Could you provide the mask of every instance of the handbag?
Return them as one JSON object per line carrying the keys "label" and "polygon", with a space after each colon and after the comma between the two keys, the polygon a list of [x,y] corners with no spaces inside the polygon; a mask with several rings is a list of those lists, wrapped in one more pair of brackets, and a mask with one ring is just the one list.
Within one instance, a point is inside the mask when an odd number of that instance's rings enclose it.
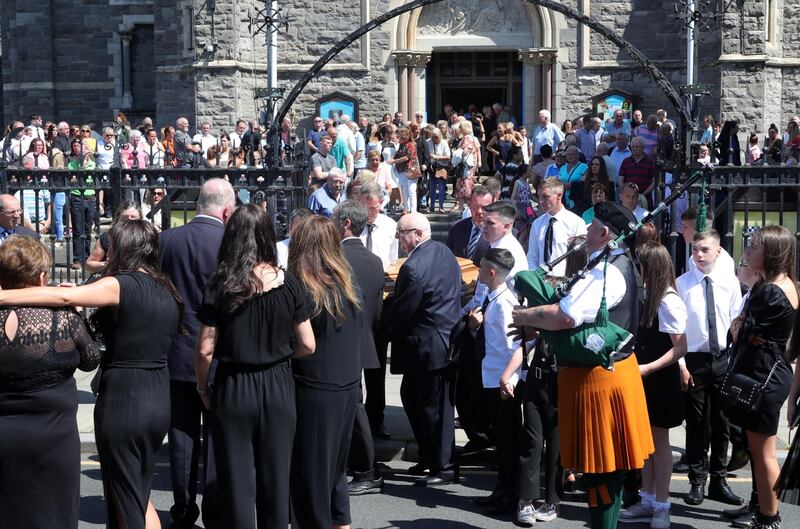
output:
{"label": "handbag", "polygon": [[422,173],[419,165],[416,159],[412,161],[409,161],[408,166],[406,172],[406,177],[410,180],[415,180],[421,177]]}
{"label": "handbag", "polygon": [[755,413],[759,411],[764,389],[773,375],[778,364],[781,360],[777,359],[773,365],[766,379],[762,382],[746,374],[734,372],[739,356],[737,353],[737,357],[731,362],[728,370],[721,383],[719,393],[723,403],[735,410],[750,414]]}
{"label": "handbag", "polygon": [[446,179],[448,175],[448,171],[447,168],[437,168],[434,173],[434,177],[438,179]]}

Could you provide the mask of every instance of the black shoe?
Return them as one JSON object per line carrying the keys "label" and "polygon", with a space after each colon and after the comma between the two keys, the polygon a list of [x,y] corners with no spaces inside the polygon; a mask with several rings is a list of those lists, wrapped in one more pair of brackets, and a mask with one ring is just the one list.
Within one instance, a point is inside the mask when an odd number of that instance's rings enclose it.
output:
{"label": "black shoe", "polygon": [[191,504],[181,509],[176,505],[170,509],[170,516],[171,520],[170,527],[173,529],[194,529],[194,523],[198,518],[200,514],[200,508],[195,504]]}
{"label": "black shoe", "polygon": [[496,487],[490,495],[476,498],[473,501],[478,504],[483,505],[489,505],[497,501],[505,495],[501,487]]}
{"label": "black shoe", "polygon": [[428,471],[430,466],[425,463],[421,462],[416,464],[409,467],[408,472],[409,474],[417,476],[424,476]]}
{"label": "black shoe", "polygon": [[746,449],[742,447],[736,447],[732,452],[729,462],[727,466],[727,472],[733,472],[742,468],[746,466],[749,462],[749,455]]}
{"label": "black shoe", "polygon": [[753,523],[755,515],[755,512],[746,512],[740,516],[731,520],[730,519],[730,524],[734,527],[741,529],[749,529],[753,527]]}
{"label": "black shoe", "polygon": [[459,480],[458,473],[455,471],[440,471],[440,472],[416,479],[414,484],[417,486],[426,487],[432,487],[456,484]]}
{"label": "black shoe", "polygon": [[348,485],[349,491],[349,495],[354,496],[360,495],[381,493],[383,489],[384,481],[383,477],[379,476],[375,479],[359,480],[353,479]]}
{"label": "black shoe", "polygon": [[690,492],[686,495],[684,500],[686,504],[691,505],[699,505],[703,503],[705,494],[705,484],[691,484]]}
{"label": "black shoe", "polygon": [[463,457],[471,456],[488,449],[492,447],[490,443],[485,443],[473,440],[469,440],[458,452],[459,455]]}
{"label": "black shoe", "polygon": [[380,426],[372,428],[372,436],[375,437],[386,440],[391,439],[391,435],[389,431],[385,427],[384,425],[380,425]]}
{"label": "black shoe", "polygon": [[721,514],[724,518],[732,519],[736,519],[746,514],[750,514],[751,515],[756,512],[757,504],[751,501],[751,502],[741,507],[734,509],[729,509],[723,510]]}
{"label": "black shoe", "polygon": [[504,515],[516,513],[517,505],[517,499],[507,496],[503,496],[496,501],[488,505],[487,510],[488,513],[494,515]]}
{"label": "black shoe", "polygon": [[727,483],[723,478],[722,480],[715,480],[711,482],[708,491],[708,498],[710,499],[731,505],[740,505],[744,503],[743,499],[735,494]]}

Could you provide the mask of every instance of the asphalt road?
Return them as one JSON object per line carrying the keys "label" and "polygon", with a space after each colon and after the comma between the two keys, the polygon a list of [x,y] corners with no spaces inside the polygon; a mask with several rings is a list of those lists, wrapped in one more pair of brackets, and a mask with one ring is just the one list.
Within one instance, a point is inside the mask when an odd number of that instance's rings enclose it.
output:
{"label": "asphalt road", "polygon": [[[473,502],[475,498],[488,494],[494,483],[494,473],[477,467],[463,469],[461,484],[435,489],[416,488],[410,475],[404,473],[410,463],[392,460],[385,472],[386,486],[383,494],[363,496],[351,498],[353,529],[439,529],[496,528],[500,526],[512,526],[513,516],[493,517],[486,515],[481,507]],[[685,475],[675,475],[672,482],[672,529],[721,529],[729,526],[718,514],[725,505],[708,500],[696,508],[684,504],[680,496],[689,489]],[[84,455],[82,460],[80,529],[103,528],[106,518],[99,462],[96,457]],[[567,496],[561,504],[560,518],[545,524],[550,529],[571,529],[588,527],[588,515],[584,496],[579,493]],[[157,466],[151,498],[160,515],[163,528],[169,528],[168,510],[172,503],[168,462],[162,455],[161,461]],[[800,507],[781,505],[784,529],[800,529]],[[729,479],[732,487],[741,497],[748,497],[750,491],[749,470]],[[647,524],[620,525],[620,527],[647,528]]]}

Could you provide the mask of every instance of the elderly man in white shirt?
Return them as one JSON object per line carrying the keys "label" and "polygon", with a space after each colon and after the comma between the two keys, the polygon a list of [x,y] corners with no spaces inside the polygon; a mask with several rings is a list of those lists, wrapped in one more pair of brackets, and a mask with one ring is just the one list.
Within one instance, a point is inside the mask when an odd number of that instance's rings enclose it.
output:
{"label": "elderly man in white shirt", "polygon": [[[692,255],[697,268],[682,275],[676,281],[677,290],[686,305],[688,317],[686,331],[689,352],[681,366],[682,383],[687,391],[686,428],[686,454],[689,467],[690,490],[685,500],[689,505],[698,505],[704,501],[707,476],[712,475],[707,497],[737,506],[742,501],[727,485],[727,456],[730,424],[717,390],[727,370],[728,359],[727,334],[732,321],[738,314],[742,298],[738,280],[731,281],[731,277],[720,265],[718,259],[721,252],[719,234],[713,230],[695,234],[692,244]],[[710,432],[707,425],[710,420]]]}
{"label": "elderly man in white shirt", "polygon": [[387,270],[398,257],[398,241],[395,236],[398,223],[380,212],[383,195],[381,188],[375,181],[362,184],[359,193],[359,201],[368,208],[369,212],[368,222],[361,234],[360,237],[366,248],[381,259],[384,269]]}
{"label": "elderly man in white shirt", "polygon": [[540,150],[543,145],[550,145],[554,152],[557,149],[558,145],[564,138],[564,133],[555,125],[550,122],[551,116],[550,112],[545,109],[541,109],[538,115],[539,125],[534,130],[532,139],[533,141],[533,147],[534,161],[540,161],[541,157]]}
{"label": "elderly man in white shirt", "polygon": [[[558,178],[552,177],[544,180],[540,185],[538,196],[540,209],[547,212],[535,219],[531,229],[527,256],[528,268],[532,270],[566,253],[571,238],[587,234],[586,225],[582,218],[576,215],[565,208],[562,201],[563,191],[563,184]],[[555,276],[565,276],[566,263],[563,261],[547,274]]]}
{"label": "elderly man in white shirt", "polygon": [[200,132],[194,135],[193,141],[199,143],[201,147],[201,153],[203,158],[207,158],[208,149],[212,146],[217,144],[217,138],[211,134],[211,126],[210,122],[206,121],[201,124]]}

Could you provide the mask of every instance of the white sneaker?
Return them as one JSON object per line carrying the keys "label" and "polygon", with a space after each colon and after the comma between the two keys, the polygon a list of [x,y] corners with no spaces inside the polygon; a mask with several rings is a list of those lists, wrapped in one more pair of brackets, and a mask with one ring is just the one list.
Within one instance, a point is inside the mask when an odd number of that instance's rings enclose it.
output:
{"label": "white sneaker", "polygon": [[650,522],[653,517],[653,510],[651,506],[647,506],[640,503],[638,503],[622,511],[619,516],[619,522],[624,523],[637,523]]}
{"label": "white sneaker", "polygon": [[669,529],[670,525],[670,511],[667,509],[660,509],[653,512],[652,518],[650,524],[650,529]]}
{"label": "white sneaker", "polygon": [[536,522],[536,512],[533,506],[532,502],[528,501],[524,502],[520,501],[518,505],[517,517],[517,521],[521,524],[531,525]]}

